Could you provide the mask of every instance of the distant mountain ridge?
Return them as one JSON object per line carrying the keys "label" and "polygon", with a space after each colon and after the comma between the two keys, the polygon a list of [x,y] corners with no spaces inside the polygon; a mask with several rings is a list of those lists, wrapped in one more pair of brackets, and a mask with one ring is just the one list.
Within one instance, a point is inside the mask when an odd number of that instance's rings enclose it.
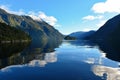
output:
{"label": "distant mountain ridge", "polygon": [[63,35],[57,30],[55,28],[44,21],[37,21],[32,19],[31,17],[27,16],[20,16],[13,14],[11,14],[2,9],[0,9],[0,22],[5,23],[9,25],[18,28],[16,29],[20,29],[24,31],[29,34],[32,38],[33,41],[48,40],[52,39],[53,40],[61,40],[63,37]]}
{"label": "distant mountain ridge", "polygon": [[74,32],[70,34],[69,35],[69,36],[74,37],[77,39],[84,39],[89,36],[95,33],[96,32],[92,30],[87,32],[82,31]]}

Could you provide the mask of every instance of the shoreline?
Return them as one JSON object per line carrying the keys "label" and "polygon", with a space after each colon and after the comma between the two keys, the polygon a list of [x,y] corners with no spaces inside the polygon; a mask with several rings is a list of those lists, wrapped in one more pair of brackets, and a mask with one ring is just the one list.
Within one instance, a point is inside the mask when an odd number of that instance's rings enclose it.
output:
{"label": "shoreline", "polygon": [[1,44],[8,43],[20,43],[27,42],[31,42],[31,40],[4,40],[0,41]]}

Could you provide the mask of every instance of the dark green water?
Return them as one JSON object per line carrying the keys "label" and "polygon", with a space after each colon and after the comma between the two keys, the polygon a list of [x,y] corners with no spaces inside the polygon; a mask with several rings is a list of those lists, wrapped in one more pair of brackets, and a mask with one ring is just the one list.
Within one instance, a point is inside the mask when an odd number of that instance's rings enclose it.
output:
{"label": "dark green water", "polygon": [[103,45],[98,46],[97,44],[89,42],[90,41],[63,41],[62,44],[58,43],[54,43],[36,44],[27,45],[19,44],[12,46],[14,45],[1,45],[0,50],[1,54],[0,52],[0,80],[120,80],[120,66],[119,68],[120,63],[116,60],[117,61],[114,61],[114,57],[112,57],[112,60],[107,58],[107,57],[111,58],[111,56],[107,56],[108,52],[107,54],[105,53],[107,50],[107,48],[109,53],[109,48],[103,47]]}

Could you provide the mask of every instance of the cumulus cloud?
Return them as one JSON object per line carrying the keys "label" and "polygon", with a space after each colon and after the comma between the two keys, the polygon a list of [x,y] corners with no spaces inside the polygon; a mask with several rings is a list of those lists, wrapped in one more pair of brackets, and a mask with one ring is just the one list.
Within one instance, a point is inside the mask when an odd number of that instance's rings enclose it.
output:
{"label": "cumulus cloud", "polygon": [[22,9],[18,11],[10,11],[10,13],[20,15],[26,15],[26,14]]}
{"label": "cumulus cloud", "polygon": [[9,8],[11,6],[7,5],[0,5],[0,8],[3,9],[8,12],[12,14],[23,15],[27,15],[34,19],[35,20],[42,21],[43,20],[47,22],[49,24],[53,26],[56,26],[57,27],[61,25],[57,24],[57,19],[53,16],[49,16],[45,14],[45,13],[40,11],[38,12],[29,11],[28,13],[25,13],[25,11],[21,9],[18,11],[14,11]]}
{"label": "cumulus cloud", "polygon": [[115,12],[116,13],[120,13],[120,0],[107,0],[104,2],[100,2],[93,5],[92,10],[96,13],[107,13],[105,12],[111,13]]}
{"label": "cumulus cloud", "polygon": [[9,11],[8,5],[0,5],[0,8],[5,10],[8,11]]}
{"label": "cumulus cloud", "polygon": [[98,19],[102,19],[104,17],[102,15],[96,16],[89,15],[84,17],[81,19],[86,20],[93,20]]}
{"label": "cumulus cloud", "polygon": [[29,16],[33,18],[34,20],[38,20],[39,21],[43,20],[50,24],[50,25],[54,26],[59,25],[57,23],[57,19],[53,16],[48,16],[43,12],[39,11],[41,12],[36,13],[31,11],[30,13],[29,11]]}
{"label": "cumulus cloud", "polygon": [[36,13],[32,11],[31,10],[28,14],[28,16],[29,16],[35,20],[41,21],[42,20],[39,16],[38,18],[38,13]]}
{"label": "cumulus cloud", "polygon": [[10,10],[9,5],[0,5],[0,8],[3,9],[8,12],[12,14],[23,15],[25,15],[25,12],[21,9],[18,11],[16,11]]}
{"label": "cumulus cloud", "polygon": [[51,25],[53,26],[56,25],[57,19],[56,18],[52,16],[48,16],[43,12],[39,12],[39,17],[50,24]]}

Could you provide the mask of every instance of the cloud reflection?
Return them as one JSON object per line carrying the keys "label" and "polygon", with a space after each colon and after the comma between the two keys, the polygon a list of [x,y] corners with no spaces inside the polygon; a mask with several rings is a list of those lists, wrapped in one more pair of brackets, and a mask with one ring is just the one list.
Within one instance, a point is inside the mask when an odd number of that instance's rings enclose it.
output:
{"label": "cloud reflection", "polygon": [[96,65],[94,65],[92,69],[93,73],[98,76],[102,77],[102,79],[107,80],[120,80],[120,68],[114,68],[106,66]]}
{"label": "cloud reflection", "polygon": [[88,57],[90,58],[86,57],[88,58],[83,61],[84,62],[90,64],[100,64],[98,65],[103,64],[103,62],[106,57],[106,53],[101,52],[100,56],[98,57]]}
{"label": "cloud reflection", "polygon": [[45,65],[49,63],[53,63],[57,61],[57,57],[55,52],[50,52],[52,53],[45,53],[44,58],[45,59],[41,59],[41,56],[37,56],[37,59],[31,61],[27,64],[19,65],[12,65],[1,69],[0,72],[12,72],[12,69],[18,68],[22,68],[27,66],[30,67],[45,67]]}
{"label": "cloud reflection", "polygon": [[28,65],[31,66],[46,67],[44,66],[48,63],[53,63],[57,61],[57,57],[55,52],[51,52],[53,53],[45,53],[44,59],[42,60],[40,60],[37,56],[37,60],[34,60],[30,61]]}

